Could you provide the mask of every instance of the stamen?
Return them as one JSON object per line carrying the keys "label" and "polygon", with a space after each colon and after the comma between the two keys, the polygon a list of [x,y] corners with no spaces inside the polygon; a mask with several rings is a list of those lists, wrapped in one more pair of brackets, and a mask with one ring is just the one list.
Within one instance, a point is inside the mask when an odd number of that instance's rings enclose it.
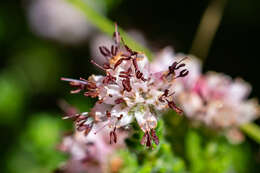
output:
{"label": "stamen", "polygon": [[183,77],[187,76],[189,73],[190,72],[186,69],[182,70],[176,78]]}
{"label": "stamen", "polygon": [[112,137],[114,139],[114,143],[117,143],[117,136],[115,130],[116,132],[116,126],[113,131],[110,132],[110,144],[112,144]]}
{"label": "stamen", "polygon": [[152,146],[151,145],[151,139],[150,135],[148,131],[147,130],[142,138],[141,143],[142,145],[146,145],[148,147]]}
{"label": "stamen", "polygon": [[124,114],[120,114],[120,117],[118,117],[118,121],[122,119],[123,115]]}
{"label": "stamen", "polygon": [[111,53],[109,49],[104,46],[100,46],[99,49],[102,55],[107,58],[108,61],[108,57],[111,57]]}
{"label": "stamen", "polygon": [[79,93],[82,89],[78,88],[80,89],[72,90],[70,92],[71,94],[75,94]]}
{"label": "stamen", "polygon": [[120,33],[118,31],[118,27],[116,22],[115,25],[115,31],[113,35],[114,39],[116,44],[119,45],[120,41]]}
{"label": "stamen", "polygon": [[93,60],[91,60],[92,65],[93,64],[102,70],[106,71],[106,69],[100,65],[98,64]]}
{"label": "stamen", "polygon": [[125,60],[130,60],[132,58],[130,57],[126,58],[122,58],[118,60],[114,66],[114,70]]}
{"label": "stamen", "polygon": [[129,92],[133,89],[132,88],[130,84],[130,80],[128,77],[126,80],[125,78],[122,82],[122,86],[123,84],[124,90],[126,90],[128,92]]}
{"label": "stamen", "polygon": [[76,83],[81,84],[87,85],[89,83],[86,81],[78,80],[74,79],[61,77],[60,80],[65,81]]}
{"label": "stamen", "polygon": [[107,118],[110,118],[111,116],[111,114],[107,109],[106,114]]}
{"label": "stamen", "polygon": [[158,145],[159,144],[159,140],[154,129],[151,129],[151,136],[155,144]]}
{"label": "stamen", "polygon": [[115,77],[110,74],[108,74],[104,79],[102,82],[103,82],[103,84],[107,85],[108,84],[112,84],[116,83],[115,80],[116,82],[116,77]]}
{"label": "stamen", "polygon": [[129,76],[128,75],[124,75],[120,74],[119,77],[124,78],[129,78]]}
{"label": "stamen", "polygon": [[132,59],[135,70],[136,72],[138,70],[138,66],[136,58],[134,58]]}
{"label": "stamen", "polygon": [[[169,65],[169,73],[166,75],[169,76],[171,74],[175,73],[175,69],[176,70],[180,68],[185,66],[185,64],[184,63],[180,64],[181,62],[188,58],[189,57],[185,57],[178,62],[175,61],[170,67]],[[179,64],[181,65],[178,65]]]}
{"label": "stamen", "polygon": [[172,109],[176,111],[178,114],[182,114],[183,112],[180,108],[179,109],[173,101],[170,101],[166,99],[167,103],[168,101],[168,106]]}

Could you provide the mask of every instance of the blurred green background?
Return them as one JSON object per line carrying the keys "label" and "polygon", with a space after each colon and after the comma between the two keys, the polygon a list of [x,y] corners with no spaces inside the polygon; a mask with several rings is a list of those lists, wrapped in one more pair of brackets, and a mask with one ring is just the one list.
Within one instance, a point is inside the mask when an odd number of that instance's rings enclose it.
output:
{"label": "blurred green background", "polygon": [[[0,135],[0,172],[21,173],[47,173],[55,169],[62,161],[66,160],[66,155],[57,152],[55,148],[61,139],[63,133],[71,129],[72,124],[61,120],[62,113],[57,104],[58,99],[65,99],[83,111],[89,111],[92,101],[82,96],[69,95],[69,87],[58,79],[63,76],[76,78],[83,77],[87,78],[90,74],[99,72],[89,63],[91,55],[91,45],[96,37],[100,35],[100,30],[91,23],[92,19],[78,19],[76,15],[65,7],[49,0],[1,0],[0,5]],[[119,24],[125,31],[136,30],[145,40],[146,46],[155,52],[166,46],[170,45],[178,52],[188,53],[192,46],[201,18],[211,1],[207,0],[193,1],[184,0],[180,1],[173,0],[157,1],[117,0],[86,0],[85,2],[94,10]],[[240,76],[252,84],[253,88],[252,95],[259,98],[260,94],[260,87],[258,67],[259,51],[258,47],[260,26],[260,0],[227,0],[221,8],[223,16],[208,53],[204,58],[204,70],[212,70],[227,73],[233,77]],[[203,140],[203,133],[196,130],[185,131],[186,138],[177,134],[179,129],[180,134],[184,134],[183,129],[176,128],[176,133],[169,131],[167,137],[173,147],[169,150],[167,145],[161,147],[162,153],[172,151],[188,162],[187,167],[192,172],[237,172],[260,172],[260,154],[259,145],[249,139],[241,145],[233,147],[223,139],[217,139],[213,138],[208,141]],[[193,51],[194,55],[200,56],[201,51],[198,49]],[[63,24],[63,20],[72,21],[68,24]],[[234,164],[237,168],[233,169],[228,166]],[[64,11],[69,18],[62,17]],[[89,21],[82,24],[82,20]],[[120,153],[126,157],[127,153]],[[130,159],[129,163],[136,163]],[[143,170],[148,163],[144,163]],[[60,7],[54,9],[55,5]]]}

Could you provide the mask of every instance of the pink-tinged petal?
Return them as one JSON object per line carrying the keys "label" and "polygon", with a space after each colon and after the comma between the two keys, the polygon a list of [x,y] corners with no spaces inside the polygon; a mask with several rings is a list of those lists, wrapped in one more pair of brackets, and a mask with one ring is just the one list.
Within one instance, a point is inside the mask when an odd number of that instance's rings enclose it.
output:
{"label": "pink-tinged petal", "polygon": [[124,106],[126,105],[119,104],[115,106],[114,106],[111,111],[111,115],[112,117],[116,117],[117,119],[116,123],[115,124],[116,128],[118,128],[128,125],[133,122],[134,117],[128,113],[129,111],[129,107]]}
{"label": "pink-tinged petal", "polygon": [[228,94],[228,96],[231,102],[232,101],[239,101],[245,99],[247,96],[248,98],[249,93],[251,92],[251,88],[250,84],[246,82],[241,79],[236,79],[230,86]]}
{"label": "pink-tinged petal", "polygon": [[110,112],[112,107],[110,105],[103,103],[99,103],[97,102],[93,108],[91,110],[90,114],[92,117],[93,115],[96,121],[101,121],[107,119],[107,117],[106,112],[108,111]]}
{"label": "pink-tinged petal", "polygon": [[140,127],[144,132],[149,131],[152,129],[154,129],[157,125],[157,120],[155,116],[150,112],[149,111],[145,111],[142,109],[150,109],[146,107],[142,107],[142,106],[138,108],[136,112],[135,110],[135,114],[134,114],[137,121]]}
{"label": "pink-tinged petal", "polygon": [[97,87],[100,87],[101,86],[104,79],[104,76],[98,75],[91,75],[89,78],[89,80],[95,83]]}
{"label": "pink-tinged petal", "polygon": [[240,115],[237,119],[237,124],[239,124],[239,125],[247,123],[256,119],[257,118],[259,118],[260,113],[260,109],[258,101],[255,99],[251,99],[240,103],[240,107],[238,108],[240,111]]}
{"label": "pink-tinged petal", "polygon": [[109,85],[111,86],[106,86],[100,89],[100,92],[99,99],[103,101],[103,103],[108,104],[114,105],[115,104],[115,100],[117,100],[117,99],[122,97],[122,95],[120,91],[121,91],[121,88],[119,86],[115,85]]}
{"label": "pink-tinged petal", "polygon": [[176,62],[175,55],[173,48],[169,47],[167,47],[165,48],[156,55],[155,58],[152,62],[150,66],[151,72],[157,72],[164,71],[168,70],[168,68],[175,60]]}

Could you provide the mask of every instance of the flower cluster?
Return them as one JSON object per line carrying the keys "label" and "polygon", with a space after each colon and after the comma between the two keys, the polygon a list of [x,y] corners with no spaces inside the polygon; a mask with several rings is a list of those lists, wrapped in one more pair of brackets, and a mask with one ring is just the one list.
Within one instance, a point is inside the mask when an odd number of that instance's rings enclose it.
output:
{"label": "flower cluster", "polygon": [[[215,129],[220,129],[227,130],[227,135],[231,134],[242,137],[237,132],[239,126],[249,122],[257,118],[260,112],[258,103],[255,99],[247,100],[247,98],[251,90],[251,86],[246,82],[239,78],[233,80],[228,76],[221,73],[211,72],[204,74],[201,73],[201,64],[199,60],[194,57],[190,56],[186,63],[191,73],[190,75],[176,82],[174,86],[176,92],[175,97],[176,101],[180,104],[185,113],[188,118],[195,120]],[[156,61],[151,65],[155,69],[161,68],[162,69],[167,67],[162,62],[166,62],[170,63],[179,59],[182,59],[183,55],[179,55],[175,56],[173,52],[170,48],[165,48],[158,56]],[[161,64],[157,63],[161,62]]]}
{"label": "flower cluster", "polygon": [[[91,173],[102,172],[108,172],[107,170],[113,168],[112,160],[109,158],[114,155],[117,150],[125,147],[124,140],[127,136],[127,132],[121,129],[117,131],[120,137],[116,145],[110,145],[108,141],[108,137],[105,131],[108,127],[104,127],[105,129],[97,134],[93,133],[102,126],[103,126],[103,122],[93,127],[93,130],[89,132],[88,136],[84,135],[84,132],[77,130],[73,133],[65,134],[61,143],[57,148],[61,151],[70,154],[69,160],[65,164],[61,165],[57,171],[67,173],[74,173],[87,172]],[[64,102],[61,102],[61,107],[64,111],[66,115],[76,114],[79,112],[75,108],[71,106]]]}
{"label": "flower cluster", "polygon": [[158,145],[159,141],[155,131],[157,124],[158,113],[169,108],[173,109],[178,113],[182,113],[181,109],[177,107],[173,99],[174,91],[174,85],[175,79],[184,77],[188,75],[188,71],[185,67],[183,60],[187,58],[174,62],[165,70],[156,72],[150,70],[150,64],[145,54],[134,51],[124,44],[120,43],[121,41],[120,35],[116,28],[114,35],[115,44],[108,48],[104,46],[99,47],[101,54],[105,57],[106,61],[102,66],[93,61],[90,61],[105,72],[105,76],[99,75],[93,75],[88,78],[88,80],[82,78],[78,80],[63,78],[61,80],[70,82],[71,86],[77,88],[70,93],[78,93],[84,90],[84,95],[93,98],[98,98],[98,100],[90,112],[81,114],[74,114],[67,117],[68,118],[73,118],[76,123],[77,130],[82,131],[87,135],[97,123],[104,123],[104,127],[110,129],[110,143],[117,143],[117,129],[124,127],[128,127],[131,122],[135,119],[144,133],[141,143],[149,147],[153,142]]}

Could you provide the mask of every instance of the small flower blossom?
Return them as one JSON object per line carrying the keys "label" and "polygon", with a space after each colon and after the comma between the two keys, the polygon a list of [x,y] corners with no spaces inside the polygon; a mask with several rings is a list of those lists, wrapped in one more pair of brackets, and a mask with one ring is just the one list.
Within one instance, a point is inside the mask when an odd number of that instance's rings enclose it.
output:
{"label": "small flower blossom", "polygon": [[[174,88],[176,92],[175,96],[176,102],[178,102],[188,118],[196,120],[212,128],[227,130],[226,135],[230,137],[232,133],[235,138],[233,142],[244,139],[243,138],[236,127],[251,121],[257,118],[260,112],[258,102],[254,99],[246,100],[251,90],[251,86],[240,78],[233,80],[228,76],[220,73],[213,72],[209,72],[204,75],[201,72],[201,64],[199,60],[191,56],[185,62],[191,74],[175,82]],[[183,55],[174,56],[173,52],[170,48],[166,48],[158,57],[161,59],[154,61],[153,68],[166,68],[161,60],[168,62],[178,61],[178,59],[182,59]]]}
{"label": "small flower blossom", "polygon": [[[116,132],[119,138],[116,145],[110,145],[108,141],[109,137],[106,133],[108,127],[104,125],[104,121],[96,124],[93,128],[88,134],[88,136],[86,136],[84,131],[78,129],[72,134],[68,134],[64,136],[62,141],[58,148],[60,151],[68,153],[70,157],[68,161],[59,168],[58,172],[71,173],[75,173],[86,172],[91,173],[104,172],[108,172],[110,162],[110,158],[118,149],[126,147],[125,146],[124,140],[127,136],[127,132],[121,129]],[[67,116],[65,117],[71,117],[71,115],[77,115],[78,111],[74,108],[63,102],[62,102],[61,106]],[[97,134],[96,132],[103,128],[105,128]],[[85,127],[83,126],[78,126],[78,128]]]}
{"label": "small flower blossom", "polygon": [[110,142],[117,143],[117,129],[124,127],[128,127],[130,123],[136,120],[144,134],[141,143],[149,147],[153,141],[157,145],[159,142],[155,130],[157,123],[158,113],[169,108],[174,109],[177,113],[182,113],[182,109],[178,108],[173,99],[174,92],[173,87],[175,79],[184,77],[188,75],[188,71],[185,67],[185,65],[182,60],[174,62],[165,71],[153,72],[150,69],[150,64],[145,54],[134,51],[124,44],[120,44],[121,39],[116,27],[116,31],[114,34],[115,43],[109,48],[102,46],[99,47],[101,54],[105,57],[106,61],[102,66],[97,64],[92,60],[91,62],[104,71],[106,75],[105,76],[97,75],[93,75],[88,78],[88,80],[83,79],[77,80],[65,78],[61,79],[70,82],[70,85],[77,88],[70,93],[77,93],[84,90],[84,95],[94,98],[99,98],[92,110],[84,115],[73,115],[69,118],[75,119],[78,130],[84,130],[87,135],[97,122],[104,122],[106,127],[110,128]]}

